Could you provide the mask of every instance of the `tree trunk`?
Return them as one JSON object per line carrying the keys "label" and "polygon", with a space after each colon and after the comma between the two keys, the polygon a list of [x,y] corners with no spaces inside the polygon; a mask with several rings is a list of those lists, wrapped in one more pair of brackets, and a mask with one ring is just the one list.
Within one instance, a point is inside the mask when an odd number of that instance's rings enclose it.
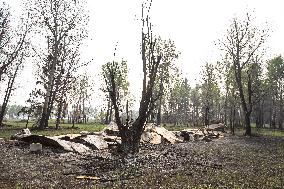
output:
{"label": "tree trunk", "polygon": [[229,119],[230,123],[230,130],[233,135],[233,129],[234,117],[233,106],[231,106],[230,111],[230,121]]}
{"label": "tree trunk", "polygon": [[[243,88],[243,86],[241,74],[241,69],[239,61],[238,63],[234,63],[235,74],[236,82],[238,87],[239,93],[240,98],[243,111],[245,118],[245,135],[251,135],[251,129],[250,120],[251,108],[250,103],[251,95],[253,95],[249,92],[251,92],[250,78],[248,84],[248,94],[249,101],[248,105],[245,99]],[[249,108],[248,106],[249,103]]]}
{"label": "tree trunk", "polygon": [[62,102],[63,104],[62,100],[62,98],[58,105],[57,117],[56,122],[56,129],[59,129],[60,119],[61,121],[62,107]]}
{"label": "tree trunk", "polygon": [[227,127],[227,116],[228,102],[228,91],[227,93],[228,88],[226,91],[225,99],[224,112],[224,123]]}
{"label": "tree trunk", "polygon": [[[142,48],[141,52],[143,64],[143,74],[144,72],[143,82],[142,95],[140,103],[139,112],[138,118],[130,126],[128,122],[123,125],[120,115],[120,110],[118,100],[119,94],[117,88],[117,84],[115,81],[115,74],[114,74],[116,70],[110,70],[110,81],[109,96],[112,102],[116,123],[118,127],[122,142],[121,149],[124,154],[133,154],[138,152],[139,148],[140,139],[144,129],[144,125],[152,112],[154,103],[158,99],[153,99],[153,90],[155,83],[158,69],[162,56],[158,55],[156,59],[155,57],[154,50],[155,44],[154,40],[153,42],[151,36],[148,42],[147,39],[147,34],[149,37],[150,33],[144,34],[143,29],[142,30]],[[148,60],[151,62],[147,72],[147,61],[148,52],[149,52],[149,56],[152,60]],[[147,23],[148,33],[151,29]],[[146,48],[149,43],[150,45],[147,53]],[[142,16],[143,14],[143,6],[142,8]],[[141,18],[145,21],[143,17]],[[147,21],[148,23],[148,16]]]}
{"label": "tree trunk", "polygon": [[278,119],[279,129],[282,130],[283,118],[283,96],[282,92],[283,94],[282,86],[279,87],[281,87],[280,94],[278,95],[280,95],[279,110],[279,118]]}
{"label": "tree trunk", "polygon": [[206,106],[205,111],[205,126],[209,126],[209,108],[210,107]]}
{"label": "tree trunk", "polygon": [[157,125],[159,125],[160,127],[161,123],[161,100],[162,102],[161,98],[158,106],[157,120]]}
{"label": "tree trunk", "polygon": [[250,136],[251,136],[251,131],[250,118],[250,114],[249,113],[245,113],[245,135]]}
{"label": "tree trunk", "polygon": [[10,99],[11,93],[12,92],[15,80],[16,77],[18,72],[19,66],[21,65],[23,58],[23,54],[20,61],[16,67],[14,74],[9,79],[7,89],[6,88],[4,99],[1,107],[0,116],[0,126],[2,126],[2,124],[6,111],[7,106]]}
{"label": "tree trunk", "polygon": [[[55,75],[56,67],[58,59],[57,60],[58,55],[59,43],[57,33],[58,35],[58,27],[56,20],[57,21],[55,18],[55,26],[54,31],[55,33],[54,38],[54,42],[52,45],[52,53],[49,57],[49,61],[51,62],[51,66],[49,72],[48,80],[47,85],[47,89],[45,97],[41,119],[40,119],[38,127],[40,130],[44,130],[47,126],[48,128],[48,122],[50,115],[53,103],[52,101],[51,103],[52,97],[56,94],[53,94],[53,90],[54,84]],[[50,45],[50,41],[48,36],[48,45]]]}
{"label": "tree trunk", "polygon": [[272,127],[272,119],[273,115],[272,117],[273,114],[273,99],[271,99],[272,102],[270,102],[270,106],[269,117],[269,125],[271,129]]}
{"label": "tree trunk", "polygon": [[109,124],[111,121],[112,107],[111,103],[111,99],[109,99],[108,104],[107,110],[105,118],[105,124]]}
{"label": "tree trunk", "polygon": [[232,135],[235,135],[235,131],[236,121],[236,109],[237,108],[233,107],[232,123],[232,126],[231,131]]}
{"label": "tree trunk", "polygon": [[108,121],[109,124],[112,120],[113,109],[111,105],[110,107]]}
{"label": "tree trunk", "polygon": [[75,116],[73,114],[72,119],[72,128],[76,127],[75,126]]}
{"label": "tree trunk", "polygon": [[264,99],[261,104],[261,127],[263,127],[265,123],[264,122]]}
{"label": "tree trunk", "polygon": [[[161,125],[161,117],[162,101],[162,95],[160,95],[159,100],[158,106],[157,119],[157,125]],[[164,87],[163,84],[163,72],[162,70],[161,76],[159,88],[159,94],[163,94]]]}

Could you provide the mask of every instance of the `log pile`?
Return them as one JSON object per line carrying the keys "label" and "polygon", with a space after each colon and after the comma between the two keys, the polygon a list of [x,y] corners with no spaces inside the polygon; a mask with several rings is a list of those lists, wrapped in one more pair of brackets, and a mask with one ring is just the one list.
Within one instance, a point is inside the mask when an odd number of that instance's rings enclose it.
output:
{"label": "log pile", "polygon": [[160,144],[161,143],[164,141],[168,143],[169,143],[173,144],[182,142],[173,132],[169,131],[163,127],[160,127],[153,124],[147,124],[143,133],[141,137],[141,142],[144,143]]}
{"label": "log pile", "polygon": [[181,131],[175,132],[175,135],[180,138],[183,138],[183,141],[194,141],[198,140],[211,141],[214,139],[225,137],[223,135],[225,132],[225,128],[224,124],[220,123],[218,124],[213,124],[203,128],[197,129],[186,129]]}
{"label": "log pile", "polygon": [[[10,138],[13,139],[20,140],[29,143],[39,143],[45,146],[49,146],[67,151],[73,152],[80,153],[80,154],[89,152],[93,150],[105,150],[117,145],[121,144],[121,140],[118,129],[115,123],[112,123],[101,132],[93,133],[83,132],[79,134],[71,134],[49,137],[51,136],[32,135],[29,130],[24,130]],[[216,124],[200,129],[187,129],[180,131],[169,131],[163,127],[157,126],[153,124],[147,124],[143,133],[141,137],[141,143],[161,144],[162,142],[173,144],[184,142],[199,140],[209,141],[223,136],[222,132],[225,132],[225,128],[223,124]]]}

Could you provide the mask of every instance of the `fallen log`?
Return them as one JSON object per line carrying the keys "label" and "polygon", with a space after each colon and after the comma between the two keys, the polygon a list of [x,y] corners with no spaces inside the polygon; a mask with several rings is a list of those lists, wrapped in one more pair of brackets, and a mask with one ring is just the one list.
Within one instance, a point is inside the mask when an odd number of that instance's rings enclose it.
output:
{"label": "fallen log", "polygon": [[172,144],[179,143],[179,142],[183,142],[183,141],[179,139],[170,131],[169,131],[163,127],[154,127],[153,130],[155,132],[158,134],[167,141]]}
{"label": "fallen log", "polygon": [[[168,142],[173,144],[181,142],[183,142],[183,140],[176,137],[174,133],[170,131],[169,131],[163,127],[157,126],[154,124],[150,123],[146,125],[145,124],[145,129],[141,137],[141,142],[154,144],[158,144],[162,143],[163,139]],[[117,126],[116,123],[112,122],[102,131],[102,135],[103,135],[105,140],[109,143],[114,143],[116,142],[121,143],[121,140],[119,136],[119,131]],[[119,137],[119,140],[117,140],[118,138],[116,137]]]}
{"label": "fallen log", "polygon": [[63,150],[72,152],[81,153],[79,154],[85,153],[91,150],[91,149],[86,146],[82,144],[68,141],[59,139],[60,138],[54,137],[50,137],[38,135],[29,135],[31,136],[23,137],[19,140],[29,143],[39,143],[43,145],[44,146],[48,146]]}
{"label": "fallen log", "polygon": [[108,144],[107,143],[102,136],[96,135],[87,135],[85,136],[79,136],[75,138],[72,140],[70,141],[74,142],[84,144],[84,145],[96,150],[103,150],[108,148]]}
{"label": "fallen log", "polygon": [[220,124],[212,124],[210,125],[206,128],[204,128],[208,131],[219,131],[225,133],[225,125],[222,123],[218,123]]}
{"label": "fallen log", "polygon": [[155,132],[145,131],[147,132],[143,132],[141,136],[141,142],[144,143],[159,144],[162,142],[162,137],[156,133]]}

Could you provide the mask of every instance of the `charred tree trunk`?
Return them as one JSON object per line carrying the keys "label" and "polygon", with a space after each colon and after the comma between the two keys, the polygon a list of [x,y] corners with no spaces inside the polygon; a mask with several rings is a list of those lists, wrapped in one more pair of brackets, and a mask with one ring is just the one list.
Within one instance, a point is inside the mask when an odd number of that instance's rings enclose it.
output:
{"label": "charred tree trunk", "polygon": [[109,115],[108,122],[109,124],[112,120],[113,110],[112,106],[110,106],[110,110]]}
{"label": "charred tree trunk", "polygon": [[204,121],[205,125],[205,126],[209,126],[209,108],[207,105],[205,108],[205,114],[204,118],[205,122]]}
{"label": "charred tree trunk", "polygon": [[161,109],[162,104],[161,106],[162,100],[160,97],[159,101],[158,108],[157,112],[158,110],[157,115],[157,123],[156,121],[157,125],[161,125],[161,111],[162,107]]}
{"label": "charred tree trunk", "polygon": [[[142,32],[142,46],[141,50],[143,67],[143,80],[142,95],[140,103],[138,118],[131,124],[128,120],[124,125],[120,117],[119,96],[119,87],[116,82],[115,78],[117,77],[116,73],[118,71],[116,67],[108,64],[108,74],[106,78],[106,83],[108,87],[109,96],[112,102],[115,118],[119,131],[121,138],[121,150],[123,154],[133,154],[139,152],[139,147],[141,136],[143,132],[145,123],[147,119],[153,111],[154,105],[159,98],[153,98],[153,89],[156,82],[156,78],[158,69],[161,61],[162,55],[156,55],[156,41],[153,37],[151,29],[151,25],[149,22],[149,16],[145,19],[143,15],[144,5],[143,3],[142,8],[142,19],[143,23]],[[148,32],[144,34],[144,30]]]}

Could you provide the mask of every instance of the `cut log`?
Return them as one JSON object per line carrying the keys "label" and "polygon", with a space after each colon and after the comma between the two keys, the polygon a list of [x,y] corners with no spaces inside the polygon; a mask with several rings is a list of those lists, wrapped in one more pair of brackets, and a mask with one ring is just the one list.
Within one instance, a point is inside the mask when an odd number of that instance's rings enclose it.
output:
{"label": "cut log", "polygon": [[162,138],[161,136],[154,132],[146,131],[147,132],[143,132],[141,138],[141,142],[146,143],[156,144],[160,144],[162,142]]}
{"label": "cut log", "polygon": [[217,124],[212,124],[207,127],[206,130],[211,131],[220,131],[224,133],[225,133],[225,125],[221,123]]}
{"label": "cut log", "polygon": [[150,140],[150,143],[153,144],[160,144],[162,141],[162,137],[156,133],[152,132],[151,135],[152,136]]}
{"label": "cut log", "polygon": [[169,131],[163,127],[156,127],[152,130],[158,134],[167,141],[172,144],[179,143],[179,142],[183,142],[183,141],[179,139],[170,131]]}
{"label": "cut log", "polygon": [[72,140],[71,140],[72,142],[81,143],[96,150],[103,150],[108,148],[108,144],[107,143],[102,136],[96,135],[89,135],[85,136],[79,136],[75,138]]}

